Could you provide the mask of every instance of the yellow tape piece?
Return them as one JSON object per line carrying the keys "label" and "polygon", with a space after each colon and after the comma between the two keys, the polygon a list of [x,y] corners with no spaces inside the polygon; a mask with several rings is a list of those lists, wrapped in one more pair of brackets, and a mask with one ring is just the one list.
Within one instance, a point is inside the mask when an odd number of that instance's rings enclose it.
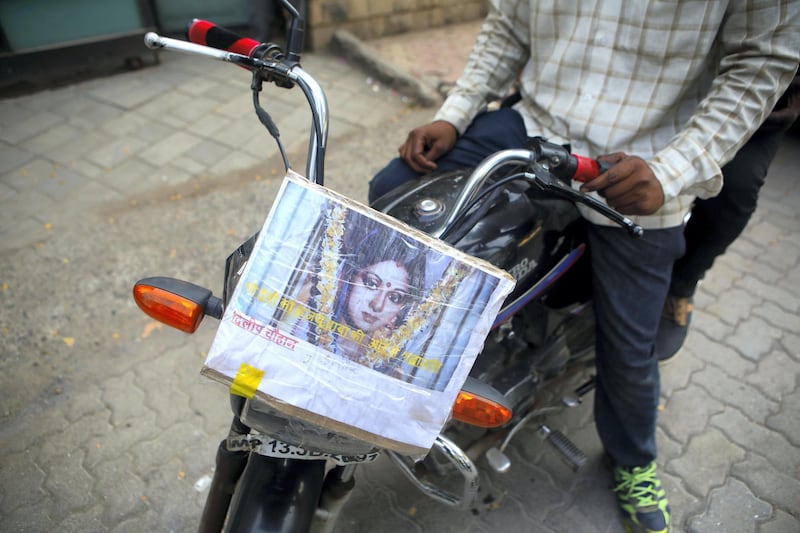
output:
{"label": "yellow tape piece", "polygon": [[236,395],[251,399],[255,396],[255,393],[264,375],[264,371],[244,363],[242,363],[231,385],[230,393]]}

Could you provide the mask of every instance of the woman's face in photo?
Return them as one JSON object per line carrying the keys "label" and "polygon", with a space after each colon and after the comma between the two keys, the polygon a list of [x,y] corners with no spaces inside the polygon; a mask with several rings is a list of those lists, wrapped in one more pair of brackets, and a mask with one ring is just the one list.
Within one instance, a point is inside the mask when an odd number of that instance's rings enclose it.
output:
{"label": "woman's face in photo", "polygon": [[347,313],[352,326],[369,334],[389,325],[395,326],[394,321],[398,314],[407,303],[409,298],[408,292],[408,273],[402,265],[390,260],[374,264],[357,272],[354,278],[347,304]]}

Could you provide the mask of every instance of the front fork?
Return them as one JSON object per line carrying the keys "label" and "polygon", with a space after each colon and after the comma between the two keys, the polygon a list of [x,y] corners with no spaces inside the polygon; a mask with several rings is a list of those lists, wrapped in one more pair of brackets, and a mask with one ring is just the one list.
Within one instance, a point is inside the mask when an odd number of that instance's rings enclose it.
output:
{"label": "front fork", "polygon": [[[249,452],[240,450],[228,450],[228,439],[221,441],[216,454],[215,469],[198,531],[202,533],[217,533],[222,530],[237,484],[243,473],[248,461]],[[239,421],[238,416],[234,416],[229,435],[249,433],[249,428]]]}
{"label": "front fork", "polygon": [[248,435],[251,430],[234,415],[229,437],[221,442],[216,455],[216,467],[199,528],[200,533],[218,533],[227,524],[226,531],[263,531],[289,533],[311,532],[316,533],[327,533],[331,532],[355,485],[354,473],[355,465],[337,466],[325,474],[326,461],[318,460],[314,461],[266,457],[247,450],[229,448],[229,440]]}

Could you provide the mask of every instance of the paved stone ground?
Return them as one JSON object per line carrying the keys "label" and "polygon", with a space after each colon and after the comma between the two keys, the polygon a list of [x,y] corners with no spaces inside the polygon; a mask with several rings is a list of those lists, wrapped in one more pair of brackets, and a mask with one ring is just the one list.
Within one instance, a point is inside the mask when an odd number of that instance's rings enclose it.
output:
{"label": "paved stone ground", "polygon": [[[217,446],[229,422],[226,390],[197,374],[215,329],[210,320],[193,337],[162,328],[139,312],[129,295],[134,280],[153,274],[175,275],[220,290],[224,257],[260,225],[279,183],[280,167],[274,146],[251,115],[248,74],[233,66],[165,53],[159,66],[0,102],[0,450],[0,531],[190,531],[196,528]],[[800,391],[800,323],[798,187],[799,138],[788,138],[773,165],[757,213],[744,234],[717,263],[699,291],[693,327],[681,356],[662,370],[663,407],[658,430],[661,466],[674,511],[676,532],[800,532]],[[336,531],[475,531],[616,532],[620,529],[591,416],[591,401],[549,422],[571,436],[590,455],[590,463],[576,475],[540,445],[533,429],[521,433],[509,452],[514,465],[508,475],[485,475],[481,503],[474,512],[453,511],[423,497],[384,459],[359,470],[359,485]],[[408,99],[373,81],[369,74],[324,51],[308,55],[303,65],[326,87],[333,113],[327,185],[363,201],[366,181],[393,154],[409,128],[430,119],[433,110],[410,107]],[[273,90],[263,95],[301,169],[308,116],[296,94]],[[468,39],[477,26],[465,24],[440,33],[413,34],[391,46],[385,41],[371,43],[388,59],[398,48],[435,51],[442,40]],[[463,48],[430,56],[444,65],[463,61]],[[448,81],[445,74],[427,80]]]}

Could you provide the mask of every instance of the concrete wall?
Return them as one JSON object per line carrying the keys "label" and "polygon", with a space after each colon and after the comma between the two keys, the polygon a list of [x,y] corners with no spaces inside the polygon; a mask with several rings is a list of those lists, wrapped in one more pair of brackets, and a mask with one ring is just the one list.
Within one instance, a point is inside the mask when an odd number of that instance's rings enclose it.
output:
{"label": "concrete wall", "polygon": [[486,12],[486,0],[307,0],[308,10],[309,43],[316,48],[327,45],[333,32],[344,28],[363,40],[410,31],[442,26],[453,23],[464,22],[482,18]]}

